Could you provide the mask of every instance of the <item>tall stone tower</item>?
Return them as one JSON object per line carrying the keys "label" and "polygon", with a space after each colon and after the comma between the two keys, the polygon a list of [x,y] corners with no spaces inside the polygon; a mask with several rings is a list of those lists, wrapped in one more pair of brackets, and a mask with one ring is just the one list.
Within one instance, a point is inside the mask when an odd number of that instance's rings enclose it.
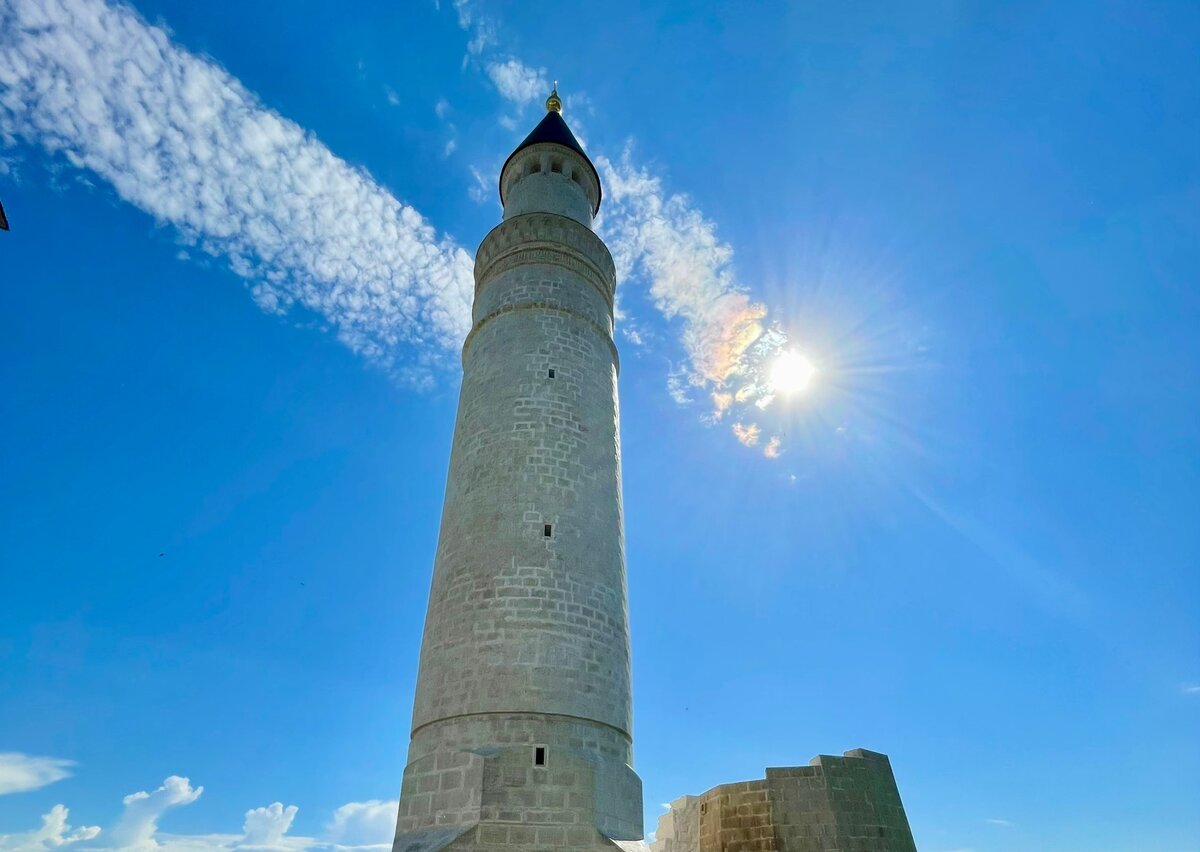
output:
{"label": "tall stone tower", "polygon": [[504,220],[486,236],[476,255],[473,325],[463,347],[463,378],[421,654],[408,763],[405,769],[393,852],[456,849],[594,850],[642,837],[642,784],[632,768],[631,675],[621,493],[617,390],[618,358],[613,339],[615,269],[609,251],[591,229],[602,198],[598,173],[562,118],[556,90],[547,101],[547,115],[505,162],[499,180]]}

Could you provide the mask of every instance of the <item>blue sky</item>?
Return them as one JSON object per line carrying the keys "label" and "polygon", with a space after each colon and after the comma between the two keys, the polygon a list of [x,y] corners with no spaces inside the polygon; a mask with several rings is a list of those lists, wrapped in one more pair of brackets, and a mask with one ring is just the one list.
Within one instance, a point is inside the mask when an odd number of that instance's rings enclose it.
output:
{"label": "blue sky", "polygon": [[[369,846],[387,841],[404,761],[417,655],[448,455],[474,248],[498,219],[497,169],[538,117],[551,78],[606,184],[601,231],[619,262],[622,434],[635,682],[635,765],[644,780],[648,831],[667,800],[858,746],[889,753],[922,851],[1200,849],[1200,526],[1196,522],[1200,484],[1200,246],[1200,11],[1187,3],[823,4],[556,4],[218,3],[0,0],[0,195],[14,230],[0,235],[3,476],[0,486],[0,849]],[[802,352],[819,370],[805,393],[771,394],[770,365],[784,352]]]}

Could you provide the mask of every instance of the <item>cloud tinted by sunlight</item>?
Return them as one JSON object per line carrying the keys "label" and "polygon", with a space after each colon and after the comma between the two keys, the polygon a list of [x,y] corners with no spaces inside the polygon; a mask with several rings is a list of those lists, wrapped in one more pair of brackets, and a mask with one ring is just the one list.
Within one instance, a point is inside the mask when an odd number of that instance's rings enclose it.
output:
{"label": "cloud tinted by sunlight", "polygon": [[[652,304],[669,321],[678,321],[681,345],[687,360],[685,367],[671,371],[667,378],[668,393],[680,404],[692,404],[697,398],[689,389],[702,389],[700,397],[712,399],[713,407],[705,419],[716,423],[733,407],[753,412],[770,406],[775,395],[762,377],[766,361],[782,349],[788,339],[778,327],[767,327],[767,308],[751,298],[732,270],[733,247],[719,239],[715,223],[703,215],[685,194],[665,191],[661,178],[635,163],[628,146],[618,160],[594,153],[606,190],[606,205],[597,226],[613,254],[621,280],[648,284]],[[541,99],[549,89],[544,68],[536,70],[512,56],[487,58],[480,56],[487,76],[506,100],[521,106]],[[484,30],[490,35],[483,48],[496,44],[498,27],[464,0],[455,4],[461,28],[469,34]],[[626,338],[640,346],[645,342],[632,317],[621,316],[622,323],[631,325]],[[773,459],[782,454],[781,439],[776,435],[764,446],[763,455]],[[754,447],[760,427],[750,423],[756,439],[750,440],[734,432],[742,443]],[[502,116],[500,122],[511,131],[519,129],[511,116]],[[485,51],[471,49],[468,54],[479,56]],[[479,192],[472,190],[472,197],[480,201]],[[572,97],[586,98],[581,91]]]}
{"label": "cloud tinted by sunlight", "polygon": [[[701,213],[684,193],[667,194],[660,178],[633,163],[628,148],[618,163],[601,156],[598,160],[608,193],[608,206],[601,223],[601,232],[609,244],[622,279],[647,282],[653,304],[666,319],[680,322],[680,339],[688,364],[668,377],[668,391],[680,405],[695,401],[688,387],[697,389],[712,403],[705,420],[716,423],[735,410],[744,415],[754,415],[769,406],[776,397],[768,375],[768,365],[789,342],[780,328],[767,325],[768,308],[752,299],[733,271],[733,248],[718,238],[715,224]],[[731,430],[739,442],[748,447],[758,446],[761,427],[755,423],[736,423]],[[762,455],[773,460],[782,454],[781,439],[775,435],[765,445]]]}
{"label": "cloud tinted by sunlight", "polygon": [[17,752],[0,752],[0,795],[35,790],[70,776],[74,761],[57,758],[29,755]]}
{"label": "cloud tinted by sunlight", "polygon": [[[311,134],[269,109],[222,68],[173,44],[163,29],[147,25],[132,9],[98,0],[14,0],[0,17],[0,137],[26,140],[109,182],[121,197],[176,228],[181,240],[225,261],[251,284],[254,298],[265,311],[282,314],[297,305],[322,317],[350,349],[402,380],[423,385],[445,367],[469,328],[473,286],[470,255],[366,174],[337,158]],[[635,163],[628,148],[617,160],[597,155],[608,198],[600,225],[624,279],[645,284],[654,308],[677,329],[684,361],[671,378],[671,394],[679,401],[712,400],[706,416],[715,422],[734,410],[745,420],[774,399],[758,376],[763,362],[787,342],[733,272],[733,249],[685,194],[665,191],[661,178]],[[520,106],[541,99],[548,89],[545,71],[494,51],[496,26],[465,2],[455,3],[459,24],[472,37],[467,49],[505,100]],[[764,454],[775,458],[780,448],[776,440]],[[453,133],[443,155],[454,150]]]}
{"label": "cloud tinted by sunlight", "polygon": [[602,228],[622,277],[645,276],[654,305],[669,319],[679,318],[682,322],[682,342],[691,364],[690,378],[694,384],[723,386],[738,369],[749,346],[762,335],[766,307],[752,301],[735,279],[732,269],[732,248],[718,239],[715,226],[681,194],[665,194],[660,179],[633,164],[629,150],[616,163],[603,156],[597,158],[607,190],[608,205]]}
{"label": "cloud tinted by sunlight", "polygon": [[108,181],[122,198],[177,229],[183,240],[212,255],[224,257],[235,272],[252,283],[254,298],[264,310],[281,314],[297,303],[325,318],[343,343],[380,367],[416,383],[427,381],[432,368],[445,363],[468,329],[473,282],[469,255],[362,171],[337,158],[310,133],[265,107],[225,70],[174,45],[163,30],[146,24],[133,10],[96,0],[12,0],[0,14],[0,136],[27,140]]}

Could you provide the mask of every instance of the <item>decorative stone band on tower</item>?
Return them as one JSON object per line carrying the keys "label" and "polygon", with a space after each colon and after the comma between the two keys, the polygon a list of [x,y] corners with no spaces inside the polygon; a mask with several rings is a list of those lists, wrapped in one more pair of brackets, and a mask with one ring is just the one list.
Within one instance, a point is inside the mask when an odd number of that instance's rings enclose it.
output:
{"label": "decorative stone band on tower", "polygon": [[597,172],[561,117],[555,92],[546,116],[506,162],[499,179],[504,221],[485,238],[476,256],[473,325],[463,347],[463,378],[421,654],[408,763],[403,778],[394,851],[517,849],[592,850],[642,838],[642,784],[632,768],[630,657],[620,478],[617,390],[618,360],[613,338],[614,265],[608,250],[590,228],[602,196]]}

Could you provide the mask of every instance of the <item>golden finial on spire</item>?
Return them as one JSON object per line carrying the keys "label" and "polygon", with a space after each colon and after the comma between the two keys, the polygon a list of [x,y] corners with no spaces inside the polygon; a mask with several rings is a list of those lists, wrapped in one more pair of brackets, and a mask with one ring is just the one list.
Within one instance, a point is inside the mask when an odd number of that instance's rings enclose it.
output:
{"label": "golden finial on spire", "polygon": [[555,79],[552,92],[546,101],[546,108],[548,112],[562,113],[562,102],[557,92],[557,82]]}

